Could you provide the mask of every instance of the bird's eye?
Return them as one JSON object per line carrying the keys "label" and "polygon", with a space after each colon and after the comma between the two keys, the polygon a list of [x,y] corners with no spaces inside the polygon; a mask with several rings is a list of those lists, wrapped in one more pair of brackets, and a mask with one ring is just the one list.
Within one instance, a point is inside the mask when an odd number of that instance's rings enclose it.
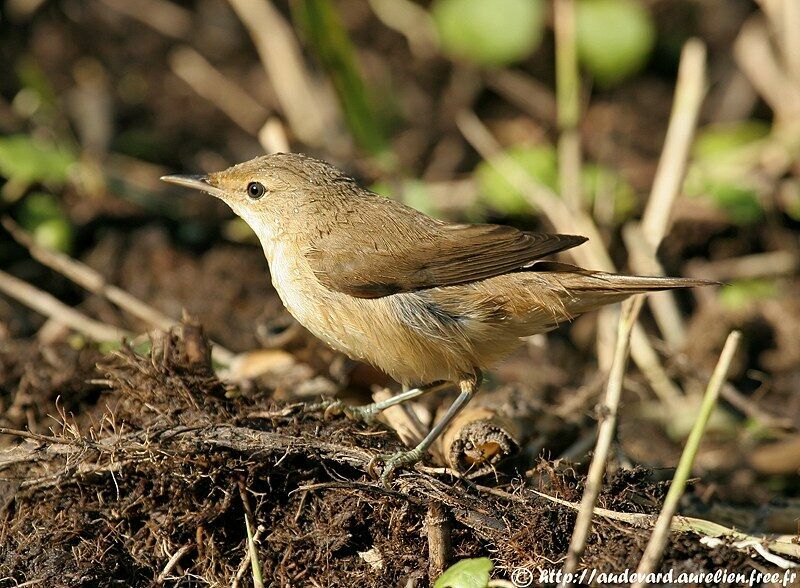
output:
{"label": "bird's eye", "polygon": [[261,198],[265,194],[266,190],[263,184],[259,182],[250,182],[247,187],[247,193],[250,198],[255,200]]}

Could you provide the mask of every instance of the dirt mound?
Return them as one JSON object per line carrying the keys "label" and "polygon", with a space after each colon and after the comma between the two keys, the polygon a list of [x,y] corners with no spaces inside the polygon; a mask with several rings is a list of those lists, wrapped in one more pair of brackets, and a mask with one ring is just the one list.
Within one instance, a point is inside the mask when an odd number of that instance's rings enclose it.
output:
{"label": "dirt mound", "polygon": [[[58,427],[49,435],[18,431],[19,442],[1,454],[4,529],[0,541],[0,574],[21,581],[36,578],[50,585],[149,585],[181,576],[212,584],[250,583],[245,512],[252,513],[257,552],[266,582],[276,585],[375,586],[429,583],[428,550],[443,552],[438,567],[455,558],[485,555],[490,550],[501,568],[552,566],[565,555],[574,522],[574,510],[534,495],[534,489],[571,501],[580,500],[582,476],[568,468],[555,468],[545,461],[525,476],[502,470],[477,484],[430,469],[402,472],[388,490],[365,474],[372,455],[400,447],[392,432],[339,419],[327,421],[303,404],[276,404],[268,391],[242,391],[219,380],[212,371],[208,342],[198,326],[186,321],[180,328],[153,341],[146,356],[126,347],[103,358],[95,374],[105,385],[95,411],[77,423],[62,410]],[[585,564],[610,571],[634,567],[650,531],[598,519],[585,558]],[[606,484],[600,505],[613,509],[655,513],[665,490],[643,469],[620,472]],[[663,566],[680,564],[697,570],[724,562],[728,569],[744,564],[746,557],[724,547],[700,551],[696,540],[688,541],[677,535],[670,544]]]}

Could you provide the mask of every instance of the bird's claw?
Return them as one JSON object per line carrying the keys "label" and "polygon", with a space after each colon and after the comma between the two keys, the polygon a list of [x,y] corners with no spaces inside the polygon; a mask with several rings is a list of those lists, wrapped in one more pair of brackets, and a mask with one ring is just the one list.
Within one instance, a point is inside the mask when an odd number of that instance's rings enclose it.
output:
{"label": "bird's claw", "polygon": [[[368,474],[375,479],[379,479],[384,487],[388,487],[395,474],[396,470],[402,467],[415,464],[422,459],[422,452],[416,449],[408,451],[403,451],[391,454],[379,454],[373,457],[369,462],[366,469]],[[377,464],[384,464],[380,476],[377,475],[376,468]]]}
{"label": "bird's claw", "polygon": [[371,424],[376,420],[377,412],[370,406],[356,407],[348,406],[340,400],[332,400],[324,407],[323,418],[327,421],[334,417],[342,414],[348,419],[356,421],[361,421],[367,424]]}

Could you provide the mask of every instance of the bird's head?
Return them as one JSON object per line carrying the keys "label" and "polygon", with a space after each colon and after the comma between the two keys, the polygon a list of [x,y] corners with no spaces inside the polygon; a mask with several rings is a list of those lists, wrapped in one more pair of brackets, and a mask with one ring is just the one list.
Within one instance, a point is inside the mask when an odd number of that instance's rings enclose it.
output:
{"label": "bird's head", "polygon": [[162,177],[162,181],[203,191],[222,200],[239,216],[247,222],[257,235],[266,251],[270,251],[275,241],[291,235],[297,237],[318,228],[328,214],[346,194],[353,192],[354,182],[330,164],[301,154],[277,153],[271,155],[261,156],[221,171],[204,175],[170,175]]}

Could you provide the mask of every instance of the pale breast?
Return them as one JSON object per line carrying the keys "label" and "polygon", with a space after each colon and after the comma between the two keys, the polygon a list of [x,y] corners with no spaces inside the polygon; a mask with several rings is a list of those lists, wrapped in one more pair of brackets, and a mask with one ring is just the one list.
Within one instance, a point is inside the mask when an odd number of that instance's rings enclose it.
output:
{"label": "pale breast", "polygon": [[371,299],[357,298],[328,289],[319,282],[310,267],[298,255],[287,255],[279,244],[271,253],[270,266],[273,284],[287,309],[310,332],[333,348],[343,352],[352,358],[370,363],[404,384],[422,384],[442,380],[452,380],[471,370],[474,364],[474,354],[470,349],[468,332],[454,319],[431,311],[430,302],[414,293]]}

